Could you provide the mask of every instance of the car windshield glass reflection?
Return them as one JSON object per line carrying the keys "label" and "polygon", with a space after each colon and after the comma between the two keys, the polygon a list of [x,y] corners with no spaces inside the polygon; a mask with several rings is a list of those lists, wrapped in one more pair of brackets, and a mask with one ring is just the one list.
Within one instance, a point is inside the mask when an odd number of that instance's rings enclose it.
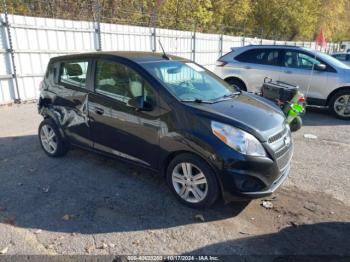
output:
{"label": "car windshield glass reflection", "polygon": [[162,82],[167,89],[176,97],[180,100],[185,101],[214,101],[223,98],[231,97],[229,96],[237,90],[230,86],[201,67],[191,62],[166,61],[164,62],[158,62],[144,63],[143,65],[145,69]]}

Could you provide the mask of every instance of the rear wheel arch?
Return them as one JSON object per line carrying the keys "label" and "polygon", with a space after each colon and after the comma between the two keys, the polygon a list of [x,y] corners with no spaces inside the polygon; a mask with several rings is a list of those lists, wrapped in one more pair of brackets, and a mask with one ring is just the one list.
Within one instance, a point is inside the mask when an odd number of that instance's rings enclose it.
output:
{"label": "rear wheel arch", "polygon": [[223,80],[230,84],[234,84],[238,85],[238,87],[244,91],[247,91],[247,86],[244,81],[240,78],[239,77],[229,76],[231,77],[227,77]]}
{"label": "rear wheel arch", "polygon": [[[38,130],[38,135],[40,143],[43,149],[46,154],[52,157],[59,157],[65,155],[65,154],[68,150],[68,148],[63,137],[61,136],[59,128],[53,119],[48,117],[49,118],[44,118],[44,119],[40,124]],[[50,129],[52,133],[52,135],[50,139],[47,134],[45,136],[45,132],[43,132],[44,127],[45,129],[46,127],[46,134]],[[57,146],[54,147],[51,146],[51,142]],[[49,151],[49,148],[54,150]]]}
{"label": "rear wheel arch", "polygon": [[52,103],[52,99],[50,98],[40,97],[38,102],[39,110],[44,107],[47,107],[51,105]]}
{"label": "rear wheel arch", "polygon": [[50,113],[52,112],[48,110],[43,114],[44,120],[48,119],[54,122],[62,138],[68,147],[68,142],[65,134],[59,120],[57,118],[54,114],[55,113]]}
{"label": "rear wheel arch", "polygon": [[[350,120],[350,115],[348,112],[349,99],[344,105],[345,100],[342,102],[340,102],[345,96],[348,97],[350,96],[350,87],[343,87],[335,90],[330,94],[327,100],[327,104],[330,112],[336,117],[340,119],[346,120]],[[347,113],[344,112],[347,111]]]}

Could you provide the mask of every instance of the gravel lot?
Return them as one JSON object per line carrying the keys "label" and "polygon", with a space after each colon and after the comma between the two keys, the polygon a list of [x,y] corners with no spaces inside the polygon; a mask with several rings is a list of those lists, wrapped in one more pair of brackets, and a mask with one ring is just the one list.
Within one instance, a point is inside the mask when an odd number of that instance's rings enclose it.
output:
{"label": "gravel lot", "polygon": [[[304,120],[305,126],[294,135],[295,151],[290,178],[279,191],[269,198],[273,204],[272,210],[261,207],[261,200],[226,204],[219,201],[211,210],[195,210],[187,208],[178,203],[167,188],[163,179],[159,176],[102,156],[76,149],[71,151],[63,158],[53,159],[46,156],[41,149],[36,134],[41,117],[37,114],[35,103],[0,107],[0,253],[15,254],[187,254],[268,254],[272,255],[291,254],[350,254],[350,135],[350,122],[335,119],[323,110],[310,109]],[[315,134],[318,139],[306,139],[303,134]],[[204,221],[195,218],[200,214]]]}

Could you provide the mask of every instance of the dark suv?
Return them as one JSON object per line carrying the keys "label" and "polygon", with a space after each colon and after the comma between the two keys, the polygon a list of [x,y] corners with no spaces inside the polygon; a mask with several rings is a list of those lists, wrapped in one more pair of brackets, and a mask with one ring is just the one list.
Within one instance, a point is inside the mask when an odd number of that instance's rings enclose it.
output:
{"label": "dark suv", "polygon": [[236,90],[219,78],[199,65],[183,58],[152,53],[128,52],[101,52],[57,57],[50,60],[46,75],[41,85],[41,91],[38,106],[40,113],[44,118],[39,128],[39,137],[43,150],[51,157],[61,156],[73,145],[113,156],[159,172],[165,176],[172,190],[180,201],[192,207],[203,207],[212,205],[221,193],[226,199],[261,197],[272,193],[288,176],[293,149],[291,135],[283,114],[278,107],[259,96]]}

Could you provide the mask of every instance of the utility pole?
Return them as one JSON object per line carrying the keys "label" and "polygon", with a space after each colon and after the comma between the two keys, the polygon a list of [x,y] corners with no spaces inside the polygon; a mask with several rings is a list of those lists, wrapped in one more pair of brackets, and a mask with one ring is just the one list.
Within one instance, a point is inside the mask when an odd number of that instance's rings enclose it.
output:
{"label": "utility pole", "polygon": [[192,61],[195,62],[196,56],[196,35],[197,25],[195,21],[192,37]]}
{"label": "utility pole", "polygon": [[100,6],[100,2],[99,0],[95,0],[95,26],[96,44],[96,48],[95,46],[96,51],[101,51],[102,49],[101,33],[100,22],[101,17],[100,16],[101,11]]}
{"label": "utility pole", "polygon": [[156,5],[153,10],[152,15],[152,22],[151,20],[152,32],[151,36],[152,42],[152,52],[156,52],[157,48],[156,30],[156,29],[158,22],[158,14],[159,8],[161,4],[161,0],[157,0]]}
{"label": "utility pole", "polygon": [[17,75],[16,70],[15,60],[12,40],[10,26],[8,16],[8,10],[6,0],[3,0],[3,6],[4,10],[5,22],[2,22],[2,25],[6,27],[7,47],[7,53],[9,53],[11,61],[12,72],[11,74],[13,82],[14,87],[16,92],[15,91],[14,103],[21,103],[21,100],[19,90]]}

